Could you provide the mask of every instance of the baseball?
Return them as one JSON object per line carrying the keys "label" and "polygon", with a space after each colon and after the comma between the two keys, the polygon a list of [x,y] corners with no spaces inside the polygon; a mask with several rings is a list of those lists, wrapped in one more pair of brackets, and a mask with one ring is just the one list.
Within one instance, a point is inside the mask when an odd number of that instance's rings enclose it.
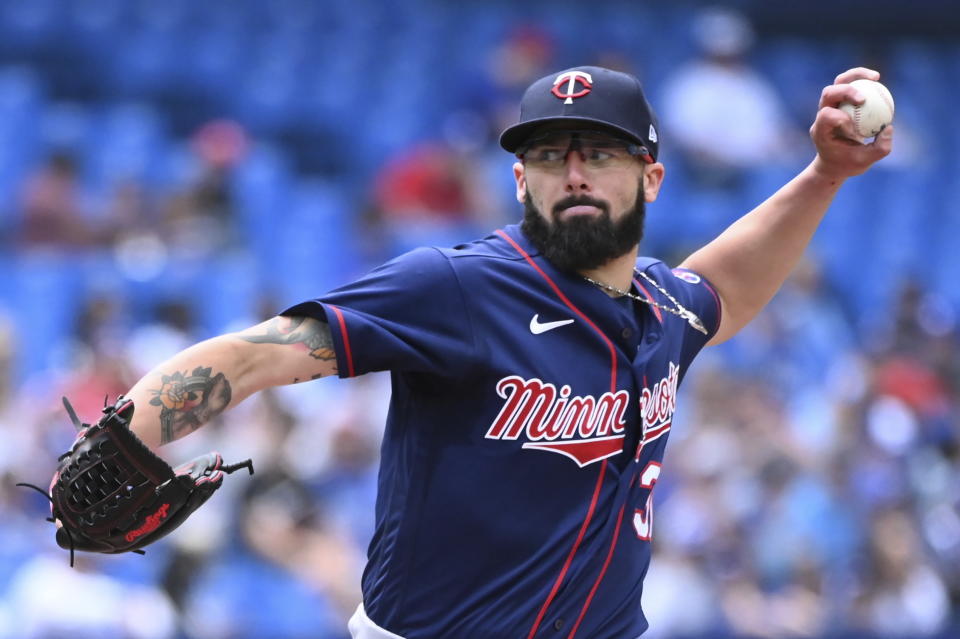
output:
{"label": "baseball", "polygon": [[854,123],[855,131],[862,141],[868,138],[873,138],[892,122],[894,115],[894,102],[890,91],[881,83],[865,79],[858,79],[850,83],[864,96],[865,102],[859,106],[848,102],[841,103],[838,108],[850,116]]}

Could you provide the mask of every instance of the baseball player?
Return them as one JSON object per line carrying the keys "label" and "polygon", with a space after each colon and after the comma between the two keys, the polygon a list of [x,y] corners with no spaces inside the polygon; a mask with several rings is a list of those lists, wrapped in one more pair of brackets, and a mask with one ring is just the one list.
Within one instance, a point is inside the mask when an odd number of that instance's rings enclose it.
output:
{"label": "baseball player", "polygon": [[[664,177],[657,121],[636,77],[597,67],[577,67],[536,80],[522,96],[520,121],[502,133],[500,144],[517,157],[513,170],[524,220],[476,241],[451,248],[422,248],[398,257],[351,284],[292,307],[258,326],[196,344],[155,368],[129,391],[123,407],[135,433],[151,448],[180,438],[260,389],[335,375],[351,377],[374,371],[391,370],[393,393],[383,442],[375,529],[362,582],[363,601],[348,625],[355,639],[568,637],[620,639],[640,636],[648,625],[639,606],[655,528],[655,493],[682,378],[701,347],[729,339],[771,299],[800,257],[844,179],[862,173],[891,150],[891,127],[869,144],[856,143],[850,118],[835,107],[843,101],[863,102],[849,81],[880,76],[865,68],[850,69],[825,88],[810,132],[817,154],[809,166],[785,186],[675,268],[638,254],[646,204],[655,200]],[[152,532],[166,513],[160,511],[133,532]]]}

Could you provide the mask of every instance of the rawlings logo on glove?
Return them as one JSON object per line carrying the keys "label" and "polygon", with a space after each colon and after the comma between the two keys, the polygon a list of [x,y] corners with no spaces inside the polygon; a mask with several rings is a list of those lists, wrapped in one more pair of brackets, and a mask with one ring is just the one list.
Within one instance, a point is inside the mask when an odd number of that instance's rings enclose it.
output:
{"label": "rawlings logo on glove", "polygon": [[226,466],[218,452],[208,453],[174,469],[149,449],[128,427],[134,411],[133,401],[120,397],[114,406],[105,406],[101,419],[94,425],[81,424],[66,397],[62,400],[79,434],[70,449],[62,455],[48,494],[32,484],[19,483],[45,494],[51,502],[51,522],[59,523],[55,538],[59,546],[70,549],[72,567],[74,550],[107,553],[137,552],[175,529],[222,485],[224,475],[245,467],[253,475],[252,460]]}
{"label": "rawlings logo on glove", "polygon": [[157,529],[162,521],[168,514],[170,504],[165,503],[152,515],[148,516],[144,525],[140,528],[130,532],[125,535],[125,539],[129,542],[133,541],[138,537]]}

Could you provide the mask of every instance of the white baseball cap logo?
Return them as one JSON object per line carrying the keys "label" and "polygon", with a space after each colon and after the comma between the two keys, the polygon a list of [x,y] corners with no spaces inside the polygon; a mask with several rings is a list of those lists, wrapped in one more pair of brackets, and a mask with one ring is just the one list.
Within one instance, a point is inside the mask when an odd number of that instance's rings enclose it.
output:
{"label": "white baseball cap logo", "polygon": [[[592,76],[586,72],[573,70],[565,72],[561,74],[555,79],[551,92],[558,98],[564,100],[564,104],[572,104],[574,98],[579,98],[584,96],[591,92],[592,88]],[[576,91],[577,82],[584,87],[578,91]],[[566,82],[565,92],[559,87]]]}

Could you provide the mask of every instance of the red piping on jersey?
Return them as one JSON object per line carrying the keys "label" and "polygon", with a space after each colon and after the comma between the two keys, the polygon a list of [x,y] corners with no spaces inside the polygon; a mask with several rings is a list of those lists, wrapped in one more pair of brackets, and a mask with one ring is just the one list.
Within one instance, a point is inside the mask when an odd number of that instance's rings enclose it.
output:
{"label": "red piping on jersey", "polygon": [[329,308],[334,311],[337,317],[341,331],[342,340],[347,361],[348,371],[348,375],[351,377],[355,376],[354,362],[353,361],[348,332],[343,314],[336,306],[328,305]]}
{"label": "red piping on jersey", "polygon": [[[578,535],[552,588],[542,606],[528,635],[528,639],[532,639],[538,630],[549,607],[556,595],[577,552],[594,513],[604,478],[608,460],[604,459],[601,465],[597,481],[586,516],[580,529]],[[602,331],[581,311],[567,298],[552,279],[537,265],[526,251],[503,230],[498,229],[496,233],[504,239],[541,275],[561,301],[594,330],[601,338],[608,347],[611,357],[611,392],[616,392],[617,360],[616,351],[612,343]],[[606,569],[606,563],[594,587],[595,591]],[[592,596],[592,590],[581,615],[581,619]]]}
{"label": "red piping on jersey", "polygon": [[718,318],[722,312],[722,306],[718,295],[711,285],[705,280],[702,280],[705,286],[714,298],[718,314]]}
{"label": "red piping on jersey", "polygon": [[546,281],[561,301],[575,313],[585,322],[598,333],[609,349],[611,357],[611,393],[616,392],[617,357],[614,345],[600,329],[581,311],[567,298],[551,278],[537,265],[526,251],[502,230],[498,229],[496,233],[505,239],[516,251],[522,255],[525,259]]}
{"label": "red piping on jersey", "polygon": [[[649,292],[638,280],[634,279],[634,283],[638,286],[645,295],[649,301],[654,302],[653,298]],[[662,324],[663,322],[663,317],[660,308],[655,306],[651,306],[652,309],[659,322]]]}
{"label": "red piping on jersey", "polygon": [[557,593],[576,554],[594,513],[605,474],[607,460],[604,460],[600,467],[600,472],[588,512],[580,529],[576,540],[568,555],[564,564],[547,598],[544,602],[531,629],[527,639],[533,639],[549,607]]}
{"label": "red piping on jersey", "polygon": [[595,582],[588,595],[580,614],[567,639],[573,639],[586,613],[611,561],[618,539],[624,511],[626,504],[624,503],[619,511],[613,537],[605,561],[599,574]]}

